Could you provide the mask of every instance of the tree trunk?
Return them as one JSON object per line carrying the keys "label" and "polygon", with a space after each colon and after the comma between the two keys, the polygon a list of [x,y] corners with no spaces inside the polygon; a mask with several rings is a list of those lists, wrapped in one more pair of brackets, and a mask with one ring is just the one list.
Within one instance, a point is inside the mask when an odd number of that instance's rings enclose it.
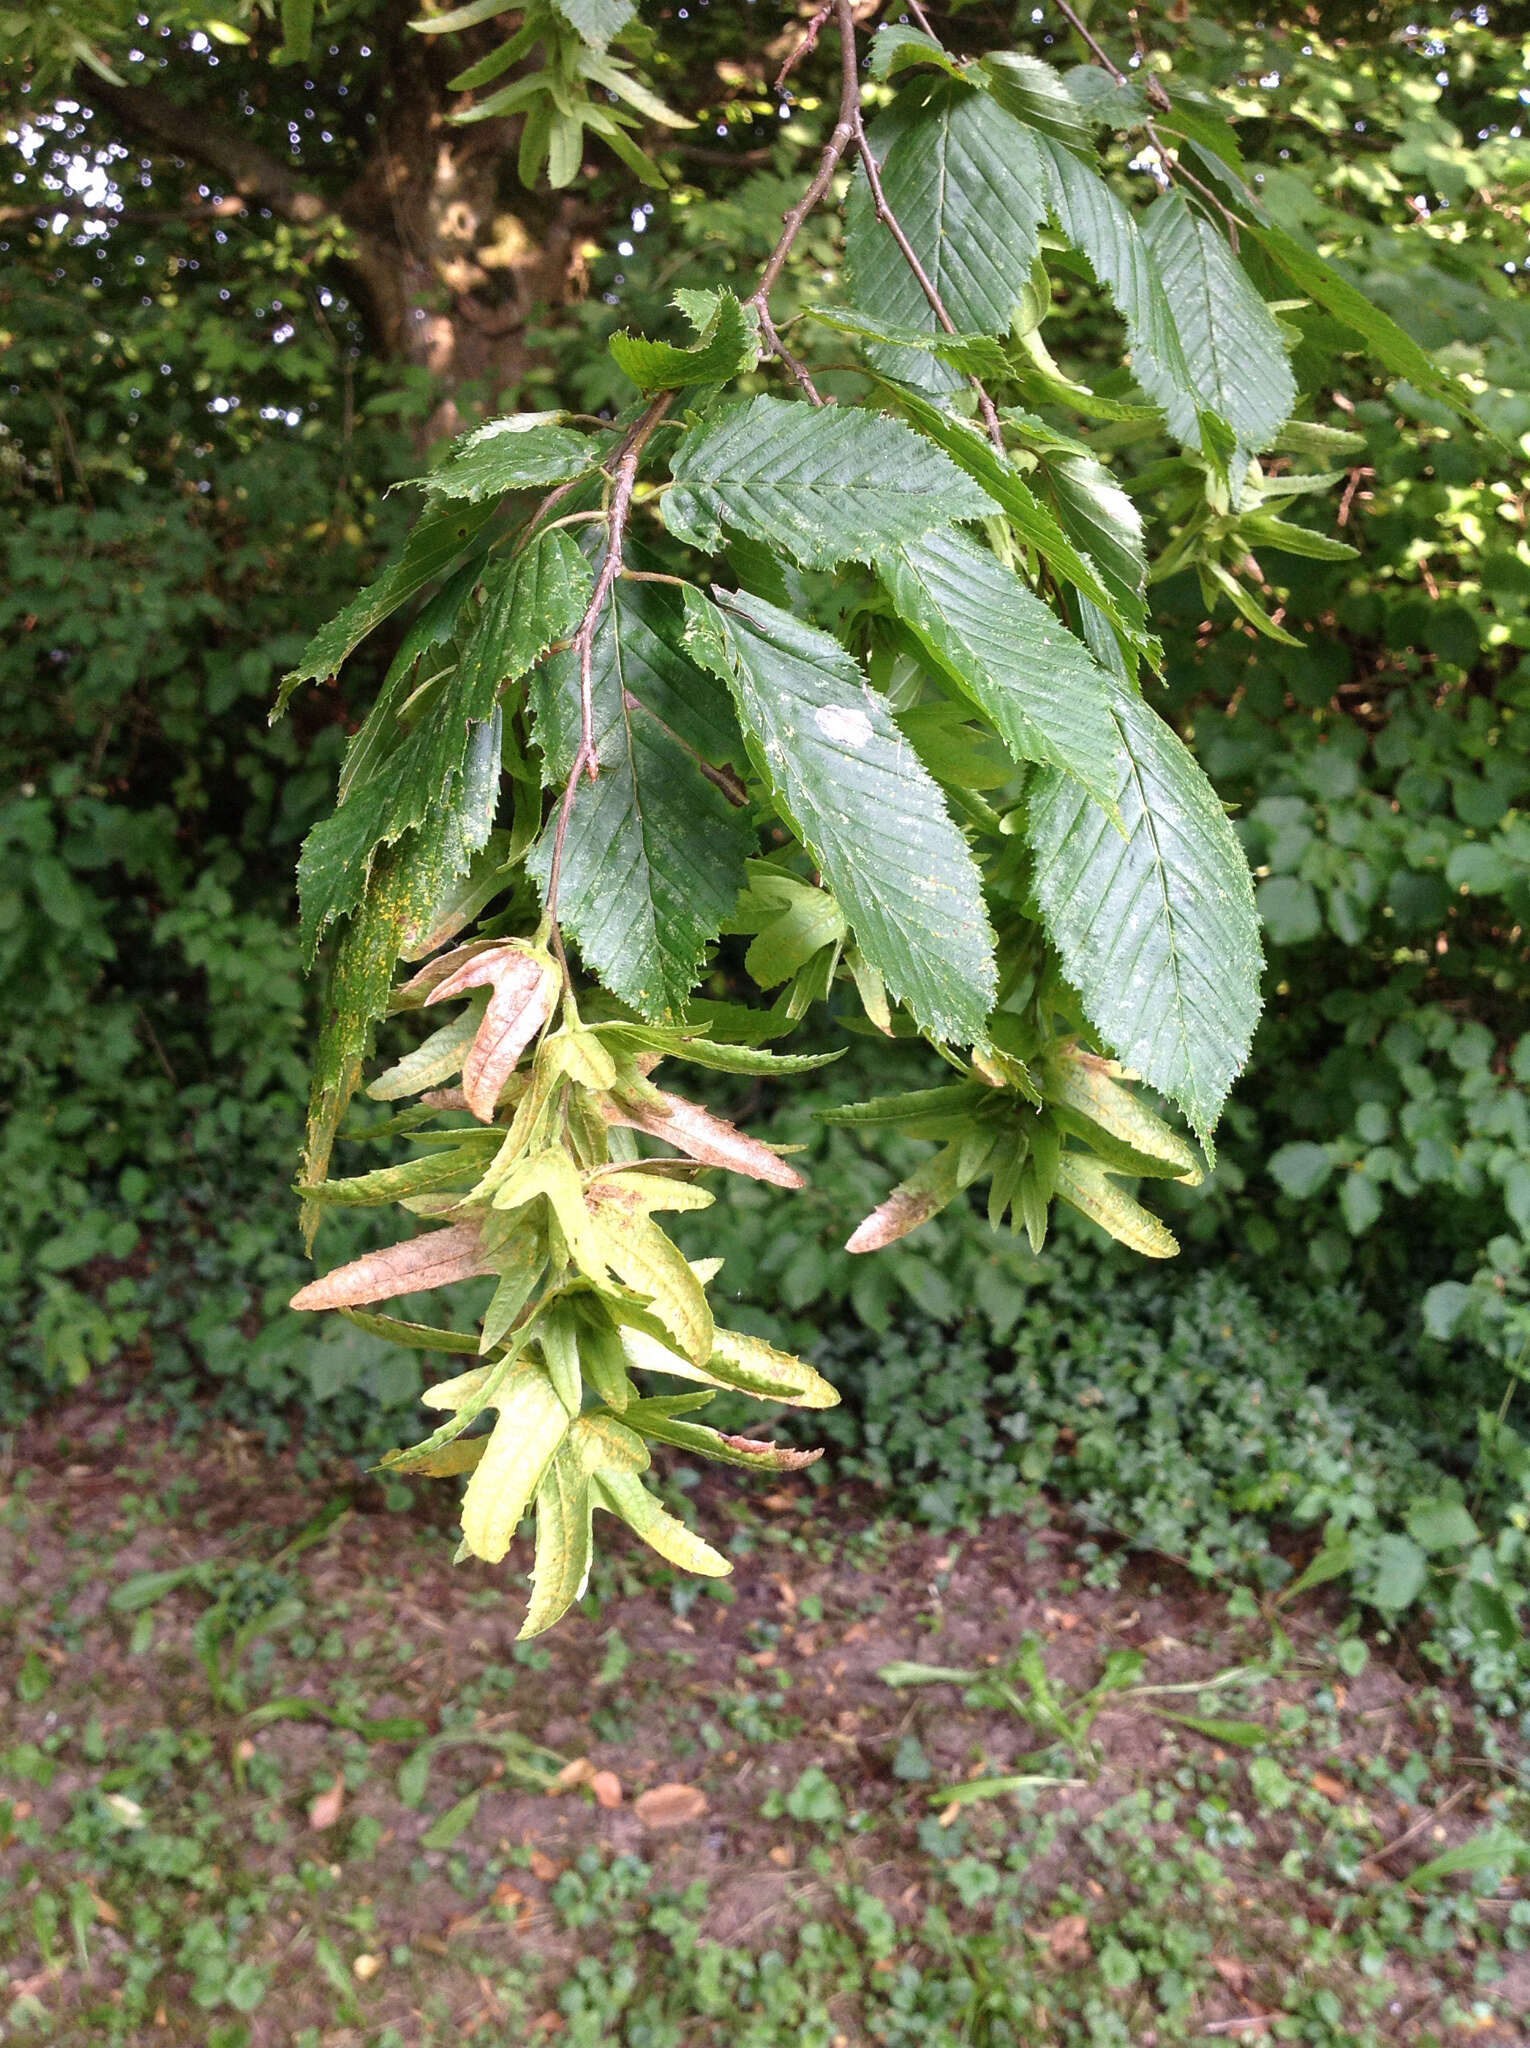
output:
{"label": "tree trunk", "polygon": [[456,428],[458,394],[469,385],[493,408],[510,402],[531,361],[524,334],[534,309],[553,310],[584,293],[583,243],[591,221],[576,194],[528,194],[515,182],[516,119],[455,128],[449,121],[450,99],[437,76],[442,61],[427,39],[407,34],[400,24],[384,52],[386,78],[376,100],[375,145],[359,174],[339,191],[327,191],[260,143],[221,108],[189,106],[152,87],[116,87],[92,77],[80,97],[111,114],[113,126],[147,150],[196,168],[215,187],[205,209],[216,216],[261,207],[299,226],[342,228],[349,290],[379,356],[420,366],[440,382],[442,403],[431,423],[432,435]]}

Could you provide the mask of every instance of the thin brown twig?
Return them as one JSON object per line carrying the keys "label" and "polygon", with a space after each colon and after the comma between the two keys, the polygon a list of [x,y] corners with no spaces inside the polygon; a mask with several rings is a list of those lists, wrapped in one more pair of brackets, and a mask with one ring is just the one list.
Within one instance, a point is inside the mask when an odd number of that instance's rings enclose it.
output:
{"label": "thin brown twig", "polygon": [[919,0],[905,0],[908,11],[914,18],[917,25],[923,32],[938,42],[939,38],[925,11]]}
{"label": "thin brown twig", "polygon": [[[1214,191],[1185,166],[1180,155],[1172,156],[1154,121],[1148,115],[1140,124],[1156,150],[1168,178],[1180,177],[1215,207],[1226,222],[1234,252],[1238,249],[1238,219]],[[1102,67],[1107,70],[1118,85],[1131,83],[1129,75],[1119,67],[1066,0],[1054,0],[1054,4]],[[1144,88],[1150,101],[1162,111],[1171,111],[1172,103],[1168,94],[1156,78],[1144,73]]]}
{"label": "thin brown twig", "polygon": [[790,74],[814,50],[822,29],[834,10],[834,0],[824,0],[809,21],[801,38],[784,60],[775,81],[775,91],[783,91]]}
{"label": "thin brown twig", "polygon": [[756,289],[746,304],[757,313],[762,340],[814,405],[825,403],[805,366],[785,347],[776,328],[769,307],[770,294],[805,222],[828,191],[831,181],[854,136],[860,95],[853,26],[845,33],[845,9],[841,7],[841,94],[836,124],[822,152],[817,172],[798,204],[783,216],[783,231],[762,272]]}
{"label": "thin brown twig", "polygon": [[[857,92],[853,115],[853,128],[859,158],[865,170],[877,218],[887,228],[944,332],[951,335],[958,331],[936,285],[932,281],[887,200],[882,183],[879,165],[871,149]],[[968,382],[976,392],[988,436],[1001,455],[1005,450],[997,409],[981,379],[969,373]],[[843,34],[854,34],[850,0],[838,0]]]}

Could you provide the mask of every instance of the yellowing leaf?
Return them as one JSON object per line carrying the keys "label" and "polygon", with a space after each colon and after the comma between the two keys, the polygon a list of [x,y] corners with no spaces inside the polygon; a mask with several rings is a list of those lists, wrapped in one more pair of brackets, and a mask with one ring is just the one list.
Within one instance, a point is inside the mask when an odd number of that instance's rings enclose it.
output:
{"label": "yellowing leaf", "polygon": [[553,1456],[568,1434],[568,1411],[544,1371],[523,1363],[499,1387],[490,1404],[498,1408],[498,1420],[469,1482],[461,1511],[464,1545],[473,1554],[490,1563],[502,1560]]}
{"label": "yellowing leaf", "polygon": [[657,1553],[678,1568],[704,1576],[723,1577],[732,1573],[731,1563],[659,1504],[634,1474],[601,1471],[592,1482],[596,1504],[617,1515]]}
{"label": "yellowing leaf", "polygon": [[1113,1238],[1146,1257],[1173,1257],[1179,1250],[1178,1241],[1162,1222],[1119,1186],[1102,1162],[1074,1153],[1063,1153],[1057,1167],[1056,1194],[1108,1232]]}

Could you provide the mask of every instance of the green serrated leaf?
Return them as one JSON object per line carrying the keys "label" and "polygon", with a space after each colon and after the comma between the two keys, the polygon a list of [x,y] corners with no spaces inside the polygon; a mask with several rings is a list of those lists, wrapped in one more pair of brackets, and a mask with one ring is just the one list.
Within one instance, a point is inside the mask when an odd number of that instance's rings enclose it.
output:
{"label": "green serrated leaf", "polygon": [[810,316],[835,330],[892,347],[935,356],[960,371],[983,378],[1005,378],[1012,374],[1013,366],[1007,349],[1001,340],[982,334],[947,333],[938,330],[928,333],[895,325],[871,314],[851,309],[816,305],[807,309]]}
{"label": "green serrated leaf", "polygon": [[1091,1021],[1121,1061],[1179,1104],[1208,1148],[1211,1129],[1248,1050],[1259,1009],[1260,945],[1251,881],[1239,842],[1202,770],[1168,726],[1136,696],[1120,687],[1113,704],[1125,751],[1116,801],[1125,839],[1107,812],[1057,771],[1040,771],[1029,794],[1026,834],[1035,859],[1035,888],[1049,935]]}
{"label": "green serrated leaf", "polygon": [[698,343],[685,349],[622,331],[609,337],[608,350],[617,364],[646,394],[712,383],[728,383],[755,365],[759,356],[758,326],[731,292],[721,288],[714,292],[677,294],[677,300],[699,333]]}
{"label": "green serrated leaf", "polygon": [[[722,930],[745,882],[744,862],[757,843],[749,815],[722,792],[715,769],[740,754],[738,730],[725,694],[683,649],[683,613],[677,594],[663,585],[619,584],[597,631],[591,667],[599,777],[577,789],[566,832],[558,907],[560,924],[608,990],[646,1016],[659,1021],[681,1014],[707,948]],[[566,654],[549,661],[533,684],[533,713],[551,787],[563,788],[580,740],[580,681],[576,659]],[[527,861],[530,871],[546,891],[556,833],[555,817]]]}
{"label": "green serrated leaf", "polygon": [[464,506],[454,504],[427,510],[381,575],[312,638],[297,667],[283,678],[271,722],[281,717],[294,690],[305,681],[324,681],[335,675],[354,648],[392,613],[453,567],[495,508],[491,505]]}
{"label": "green serrated leaf", "polygon": [[526,672],[553,641],[571,634],[583,612],[590,584],[589,566],[566,532],[548,532],[515,557],[495,561],[484,574],[485,604],[465,621],[463,655],[418,712],[414,725],[364,780],[354,781],[333,814],[313,829],[298,861],[303,943],[310,954],[328,925],[351,912],[363,901],[376,852],[419,829],[416,857],[435,875],[434,893],[417,908],[427,919],[453,879],[466,872],[493,828],[500,777],[500,690]]}
{"label": "green serrated leaf", "polygon": [[1052,611],[989,551],[958,532],[932,535],[877,556],[876,569],[895,606],[944,673],[989,718],[1016,761],[1046,763],[1075,778],[1107,808],[1113,804],[1120,775],[1120,741],[1111,710],[1110,679]]}
{"label": "green serrated leaf", "polygon": [[1100,284],[1110,293],[1124,321],[1133,374],[1144,391],[1158,405],[1187,446],[1200,450],[1216,445],[1216,423],[1211,401],[1192,369],[1178,326],[1179,311],[1134,215],[1098,172],[1067,150],[1045,139],[1040,143],[1046,166],[1052,211],[1064,236],[1089,262]]}
{"label": "green serrated leaf", "polygon": [[1003,510],[1019,537],[1037,552],[1052,572],[1096,605],[1133,650],[1157,660],[1159,649],[1146,634],[1146,607],[1140,597],[1128,603],[1112,594],[1097,568],[1069,538],[1055,515],[1039,501],[1013,461],[999,452],[981,431],[916,393],[896,387],[888,387],[919,429],[948,453]]}
{"label": "green serrated leaf", "polygon": [[992,509],[986,497],[947,457],[896,420],[850,407],[823,408],[765,396],[725,408],[685,436],[673,464],[674,487],[663,500],[665,524],[678,537],[713,553],[720,552],[722,524],[777,547],[805,566],[825,568],[847,559],[865,560],[878,548],[916,537],[958,519],[979,518]]}
{"label": "green serrated leaf", "polygon": [[955,77],[963,77],[963,68],[932,36],[919,29],[906,24],[887,24],[878,28],[873,40],[868,69],[872,77],[881,80],[896,75],[899,71],[919,65],[929,65],[943,70]]}
{"label": "green serrated leaf", "polygon": [[760,599],[719,591],[717,606],[689,589],[687,642],[697,659],[728,683],[756,763],[851,923],[861,950],[925,1030],[946,1041],[981,1042],[995,986],[992,942],[978,872],[937,788],[897,731],[882,699],[869,690],[857,666],[834,640]]}
{"label": "green serrated leaf", "polygon": [[1379,362],[1395,374],[1406,378],[1421,390],[1441,398],[1464,414],[1471,410],[1471,397],[1397,323],[1285,228],[1257,218],[1241,225],[1304,293],[1359,336]]}
{"label": "green serrated leaf", "polygon": [[1211,412],[1230,427],[1243,460],[1269,446],[1293,411],[1297,393],[1277,323],[1219,233],[1207,221],[1193,214],[1179,190],[1170,190],[1154,202],[1142,220],[1141,237],[1167,293],[1190,374],[1194,399],[1175,393],[1165,408],[1172,433],[1190,445],[1202,444],[1205,435],[1193,408]]}
{"label": "green serrated leaf", "polygon": [[590,436],[559,425],[559,413],[517,414],[488,422],[461,439],[443,464],[418,480],[432,499],[464,500],[473,503],[514,490],[550,485],[575,478],[597,467],[609,445],[609,437]]}
{"label": "green serrated leaf", "polygon": [[[885,197],[957,330],[1005,336],[1025,299],[1045,211],[1043,167],[1032,135],[988,94],[953,81],[915,77],[871,135]],[[857,168],[846,210],[846,268],[852,298],[894,326],[932,332],[940,322],[887,226],[879,222],[864,168]],[[928,364],[893,351],[879,352],[884,369],[928,389],[951,389],[960,381],[949,369],[931,379]]]}
{"label": "green serrated leaf", "polygon": [[1083,113],[1059,74],[1045,62],[1022,52],[1006,51],[984,57],[980,68],[989,91],[998,104],[1027,128],[1062,145],[1092,165],[1097,160],[1093,140],[1094,122]]}

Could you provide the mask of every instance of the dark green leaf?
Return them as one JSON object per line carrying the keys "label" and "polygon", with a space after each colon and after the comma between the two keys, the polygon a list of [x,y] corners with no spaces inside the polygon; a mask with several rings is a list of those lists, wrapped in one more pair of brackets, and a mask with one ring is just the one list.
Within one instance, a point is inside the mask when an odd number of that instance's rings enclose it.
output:
{"label": "dark green leaf", "polygon": [[693,347],[681,348],[622,331],[611,336],[607,345],[616,364],[646,393],[712,383],[728,383],[755,364],[759,354],[757,327],[730,290],[676,294],[677,300],[696,328],[700,339]]}
{"label": "dark green leaf", "polygon": [[1092,657],[1039,598],[993,554],[964,535],[946,531],[879,555],[876,570],[899,612],[940,667],[988,717],[1017,761],[1047,763],[1074,777],[1104,805],[1112,805],[1120,778],[1121,745],[1111,710],[1109,680]]}
{"label": "dark green leaf", "polygon": [[1050,65],[1030,55],[1009,51],[992,54],[981,62],[989,90],[999,105],[1030,129],[1057,142],[1091,164],[1095,163],[1094,122],[1085,115],[1057,72]]}
{"label": "dark green leaf", "polygon": [[[958,330],[1006,336],[1027,292],[1045,210],[1044,170],[1034,137],[988,95],[952,81],[919,78],[906,87],[891,115],[873,134],[886,200]],[[857,171],[846,213],[846,265],[854,299],[894,326],[931,331],[938,325],[932,306],[886,226],[878,220],[864,169]]]}
{"label": "dark green leaf", "polygon": [[992,943],[977,869],[935,786],[848,655],[833,639],[757,598],[718,592],[720,609],[689,590],[687,642],[696,657],[729,684],[753,758],[851,923],[861,950],[926,1031],[951,1041],[982,1041],[994,987]]}
{"label": "dark green leaf", "polygon": [[[704,953],[728,918],[745,883],[744,862],[757,843],[750,819],[703,770],[730,761],[740,746],[728,699],[682,648],[683,614],[677,595],[663,585],[619,584],[596,636],[591,664],[599,777],[576,791],[566,834],[558,903],[559,920],[609,991],[648,1017],[661,1021],[682,1011]],[[536,723],[551,785],[562,790],[579,745],[579,677],[575,657],[563,654],[548,664],[533,687]],[[545,889],[550,875],[557,813],[527,863]]]}
{"label": "dark green leaf", "polygon": [[493,504],[470,506],[454,505],[428,508],[378,579],[368,586],[311,640],[298,666],[283,678],[272,722],[283,713],[294,690],[303,682],[325,680],[334,675],[357,645],[392,613],[452,567],[493,512]]}
{"label": "dark green leaf", "polygon": [[1181,441],[1197,446],[1203,433],[1195,412],[1196,403],[1228,424],[1244,457],[1268,447],[1290,415],[1297,395],[1278,326],[1220,234],[1208,222],[1192,213],[1180,191],[1171,190],[1156,200],[1143,219],[1142,238],[1167,291],[1193,386],[1194,400],[1177,395],[1165,407],[1171,429]]}
{"label": "dark green leaf", "polygon": [[481,611],[469,614],[461,659],[417,708],[414,726],[365,780],[352,784],[343,802],[308,835],[299,863],[303,943],[311,951],[330,923],[351,913],[362,902],[377,850],[420,828],[415,864],[436,874],[436,898],[420,906],[424,916],[490,837],[497,802],[500,748],[499,693],[506,683],[520,679],[554,641],[572,634],[582,614],[590,583],[590,569],[567,533],[554,531],[540,536],[517,557],[496,560],[484,576],[485,601]]}
{"label": "dark green leaf", "polygon": [[1052,512],[1039,502],[1013,462],[998,451],[979,429],[949,414],[919,394],[890,385],[899,402],[923,433],[948,452],[1004,511],[1019,536],[1038,553],[1054,573],[1096,604],[1133,648],[1156,657],[1158,644],[1145,636],[1145,607],[1140,599],[1127,606],[1114,599],[1095,565],[1073,544]]}
{"label": "dark green leaf", "polygon": [[1286,229],[1258,218],[1242,225],[1306,296],[1360,336],[1376,359],[1396,375],[1403,376],[1423,391],[1442,398],[1463,413],[1470,411],[1471,399],[1454,378],[1445,373],[1416,341],[1382,310]]}
{"label": "dark green leaf", "polygon": [[721,523],[778,547],[806,566],[823,568],[848,559],[866,560],[879,548],[957,520],[981,517],[991,509],[987,498],[950,460],[902,424],[883,415],[846,407],[818,409],[806,404],[763,396],[725,409],[684,438],[673,465],[674,487],[663,500],[665,523],[676,536],[715,554],[721,547]]}
{"label": "dark green leaf", "polygon": [[1132,692],[1117,686],[1113,708],[1125,749],[1115,805],[1128,834],[1124,839],[1110,814],[1058,771],[1042,771],[1031,792],[1026,832],[1035,858],[1035,890],[1053,943],[1091,1021],[1122,1062],[1178,1102],[1205,1143],[1247,1053],[1259,1009],[1260,946],[1251,882],[1240,845],[1205,775],[1171,729]]}
{"label": "dark green leaf", "polygon": [[445,463],[419,480],[432,498],[460,499],[473,502],[514,490],[554,484],[574,478],[597,466],[609,442],[558,425],[559,413],[517,415],[491,421],[459,441]]}

